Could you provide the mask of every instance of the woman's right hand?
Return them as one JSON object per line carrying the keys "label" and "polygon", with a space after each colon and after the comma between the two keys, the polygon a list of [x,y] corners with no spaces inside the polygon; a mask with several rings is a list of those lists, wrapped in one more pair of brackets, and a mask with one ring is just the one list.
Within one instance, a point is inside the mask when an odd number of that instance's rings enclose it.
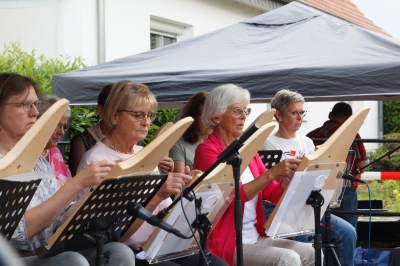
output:
{"label": "woman's right hand", "polygon": [[108,174],[111,169],[116,163],[112,161],[104,160],[102,161],[94,162],[90,164],[79,172],[73,179],[77,178],[77,180],[82,189],[98,185],[99,183],[103,181],[104,177]]}
{"label": "woman's right hand", "polygon": [[179,195],[184,187],[191,182],[191,181],[193,177],[190,175],[179,173],[169,173],[167,178],[166,180],[162,186],[158,191],[156,195],[160,200],[161,201],[173,195]]}
{"label": "woman's right hand", "polygon": [[296,171],[299,164],[300,164],[301,160],[296,158],[289,158],[283,160],[270,169],[267,173],[269,172],[272,179],[277,180],[288,177],[290,179],[292,179]]}

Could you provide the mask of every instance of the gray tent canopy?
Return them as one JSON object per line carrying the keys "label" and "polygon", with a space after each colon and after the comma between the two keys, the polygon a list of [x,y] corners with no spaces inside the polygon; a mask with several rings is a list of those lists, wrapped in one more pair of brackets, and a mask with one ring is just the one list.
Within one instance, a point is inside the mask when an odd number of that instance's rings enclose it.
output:
{"label": "gray tent canopy", "polygon": [[163,108],[167,108],[174,104],[186,102],[192,94],[203,90],[208,91],[221,84],[233,83],[251,91],[251,102],[268,102],[279,89],[286,88],[300,92],[307,101],[370,100],[400,100],[400,41],[363,28],[298,2],[292,2],[283,7],[231,26],[200,36],[157,49],[64,74],[54,75],[53,80],[53,93],[61,97],[65,97],[75,104],[95,104],[99,92],[104,85],[124,80],[147,84]]}

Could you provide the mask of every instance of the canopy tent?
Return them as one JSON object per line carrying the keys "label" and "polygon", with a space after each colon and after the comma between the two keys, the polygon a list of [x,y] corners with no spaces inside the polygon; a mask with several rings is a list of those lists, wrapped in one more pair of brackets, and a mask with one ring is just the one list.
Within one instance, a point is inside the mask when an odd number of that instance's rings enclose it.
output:
{"label": "canopy tent", "polygon": [[193,93],[203,90],[208,91],[221,84],[234,83],[251,91],[251,102],[268,102],[279,89],[286,88],[300,92],[307,101],[370,100],[400,100],[400,79],[396,78],[400,71],[400,41],[363,28],[298,2],[292,2],[280,8],[245,21],[216,31],[157,49],[64,74],[54,75],[53,80],[53,93],[61,97],[65,97],[75,104],[95,104],[99,92],[104,85],[122,80],[127,80],[146,84],[156,96],[159,103],[168,103],[162,107],[170,107],[174,103],[186,102]]}

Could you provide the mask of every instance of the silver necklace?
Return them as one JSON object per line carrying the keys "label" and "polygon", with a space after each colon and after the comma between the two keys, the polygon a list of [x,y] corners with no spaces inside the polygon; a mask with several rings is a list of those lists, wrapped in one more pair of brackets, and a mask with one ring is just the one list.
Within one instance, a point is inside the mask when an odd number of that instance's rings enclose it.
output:
{"label": "silver necklace", "polygon": [[132,154],[133,153],[133,149],[131,153],[125,153],[118,150],[112,145],[108,138],[108,137],[105,138],[106,140],[109,144],[112,149],[117,152],[127,154]]}

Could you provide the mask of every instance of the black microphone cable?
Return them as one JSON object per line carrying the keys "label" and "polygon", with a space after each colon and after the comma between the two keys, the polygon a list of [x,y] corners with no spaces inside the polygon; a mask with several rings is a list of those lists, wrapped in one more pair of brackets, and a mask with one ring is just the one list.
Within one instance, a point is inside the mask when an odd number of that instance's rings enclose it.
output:
{"label": "black microphone cable", "polygon": [[[195,230],[193,231],[191,224],[186,214],[183,204],[183,194],[188,188],[189,187],[185,187],[182,191],[180,196],[181,200],[181,205],[182,211],[187,222],[190,230],[192,233],[192,234],[189,238],[193,237],[199,249],[199,251],[205,262],[207,266],[209,265],[208,261],[201,246],[198,241],[195,235],[198,229],[198,221],[197,208],[196,211],[195,226]],[[197,200],[195,192],[192,189],[189,193],[191,192],[193,195],[194,203],[196,207],[197,205]]]}

